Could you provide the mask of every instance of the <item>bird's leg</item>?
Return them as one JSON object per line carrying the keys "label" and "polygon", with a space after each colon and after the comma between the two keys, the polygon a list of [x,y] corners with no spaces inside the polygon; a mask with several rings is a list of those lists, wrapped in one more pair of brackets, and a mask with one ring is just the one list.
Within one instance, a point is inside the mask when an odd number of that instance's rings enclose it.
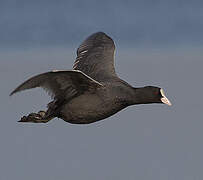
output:
{"label": "bird's leg", "polygon": [[23,116],[20,121],[17,122],[24,122],[39,123],[46,123],[52,119],[55,117],[52,117],[46,115],[48,114],[44,111],[40,111],[37,113],[32,113],[27,116]]}

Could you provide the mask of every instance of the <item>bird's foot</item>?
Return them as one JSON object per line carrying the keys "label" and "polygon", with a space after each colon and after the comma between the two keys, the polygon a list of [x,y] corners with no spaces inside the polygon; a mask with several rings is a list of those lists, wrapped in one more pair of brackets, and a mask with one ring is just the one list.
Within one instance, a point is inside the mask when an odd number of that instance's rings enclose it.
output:
{"label": "bird's foot", "polygon": [[50,120],[45,118],[46,112],[44,111],[40,111],[37,113],[32,113],[27,116],[23,116],[20,121],[17,122],[25,122],[40,123],[45,123],[49,121]]}

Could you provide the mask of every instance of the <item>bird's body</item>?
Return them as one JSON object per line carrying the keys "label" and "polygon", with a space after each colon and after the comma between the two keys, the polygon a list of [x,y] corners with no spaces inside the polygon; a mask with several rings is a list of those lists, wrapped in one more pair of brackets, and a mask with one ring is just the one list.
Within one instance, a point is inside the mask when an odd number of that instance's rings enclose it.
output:
{"label": "bird's body", "polygon": [[[132,91],[131,87],[125,86],[123,83],[123,89],[121,85],[122,82],[114,82],[108,83],[110,82],[106,83],[103,83],[103,87],[98,88],[95,93],[90,93],[88,92],[81,95],[71,100],[62,107],[61,114],[63,114],[59,117],[61,118],[68,122],[73,123],[78,123],[76,124],[82,123],[82,124],[95,122],[102,119],[106,118],[112,115],[131,104],[132,104],[133,91]],[[128,97],[126,97],[126,94],[128,94]]]}
{"label": "bird's body", "polygon": [[98,32],[88,37],[80,46],[77,51],[77,57],[72,70],[68,71],[53,71],[41,74],[33,77],[28,80],[15,89],[11,94],[27,89],[38,87],[41,87],[48,91],[52,96],[54,100],[48,104],[48,108],[47,112],[41,111],[38,113],[31,113],[30,115],[22,117],[20,122],[34,122],[38,123],[43,122],[47,122],[55,117],[58,117],[69,123],[78,124],[89,124],[106,118],[114,114],[124,108],[130,105],[136,104],[159,103],[165,103],[170,105],[170,103],[163,93],[163,89],[156,87],[148,86],[141,88],[135,88],[130,85],[118,77],[115,71],[114,64],[114,56],[115,46],[113,40],[103,32]]}

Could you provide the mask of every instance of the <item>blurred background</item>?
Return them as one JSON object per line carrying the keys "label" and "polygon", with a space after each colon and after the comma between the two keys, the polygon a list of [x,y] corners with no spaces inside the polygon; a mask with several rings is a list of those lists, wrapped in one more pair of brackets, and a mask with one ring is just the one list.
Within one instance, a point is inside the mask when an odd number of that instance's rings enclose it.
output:
{"label": "blurred background", "polygon": [[[0,180],[16,179],[27,180],[45,179],[50,180],[63,180],[96,179],[121,180],[125,179],[132,180],[138,179],[163,180],[203,180],[203,142],[202,97],[203,37],[203,2],[199,0],[164,0],[160,1],[138,0],[115,1],[71,0],[66,1],[46,0],[41,1],[35,0],[0,0],[0,7],[0,104]],[[24,115],[46,109],[47,103],[52,99],[41,89],[29,90],[9,98],[9,93],[17,86],[25,80],[34,75],[54,69],[71,69],[76,55],[76,49],[86,37],[97,31],[103,31],[113,38],[117,47],[116,54],[116,69],[119,76],[136,87],[150,85],[161,86],[174,106],[169,106],[157,104],[151,105],[140,105],[127,108],[107,119],[90,125],[73,125],[56,118],[46,124],[25,124],[16,122]]]}

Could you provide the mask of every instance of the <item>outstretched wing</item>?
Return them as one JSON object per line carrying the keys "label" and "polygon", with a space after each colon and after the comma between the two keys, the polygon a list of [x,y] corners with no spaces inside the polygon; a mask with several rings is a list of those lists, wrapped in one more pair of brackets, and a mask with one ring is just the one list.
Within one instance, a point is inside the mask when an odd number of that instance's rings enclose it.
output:
{"label": "outstretched wing", "polygon": [[14,95],[13,94],[23,90],[39,87],[41,87],[48,91],[48,92],[52,97],[57,99],[58,98],[62,97],[64,99],[69,99],[69,98],[74,96],[77,94],[81,94],[85,92],[86,91],[90,91],[94,90],[98,87],[100,87],[103,85],[89,77],[80,71],[73,70],[71,71],[53,71],[41,74],[40,74],[29,79],[16,88],[10,95]]}
{"label": "outstretched wing", "polygon": [[116,76],[114,65],[114,56],[115,46],[113,40],[103,32],[98,32],[94,34],[93,34],[86,39],[79,47],[77,51],[77,57],[73,67],[73,69],[82,71],[82,72],[86,74],[92,78],[98,81],[102,81],[108,79],[113,76]]}

